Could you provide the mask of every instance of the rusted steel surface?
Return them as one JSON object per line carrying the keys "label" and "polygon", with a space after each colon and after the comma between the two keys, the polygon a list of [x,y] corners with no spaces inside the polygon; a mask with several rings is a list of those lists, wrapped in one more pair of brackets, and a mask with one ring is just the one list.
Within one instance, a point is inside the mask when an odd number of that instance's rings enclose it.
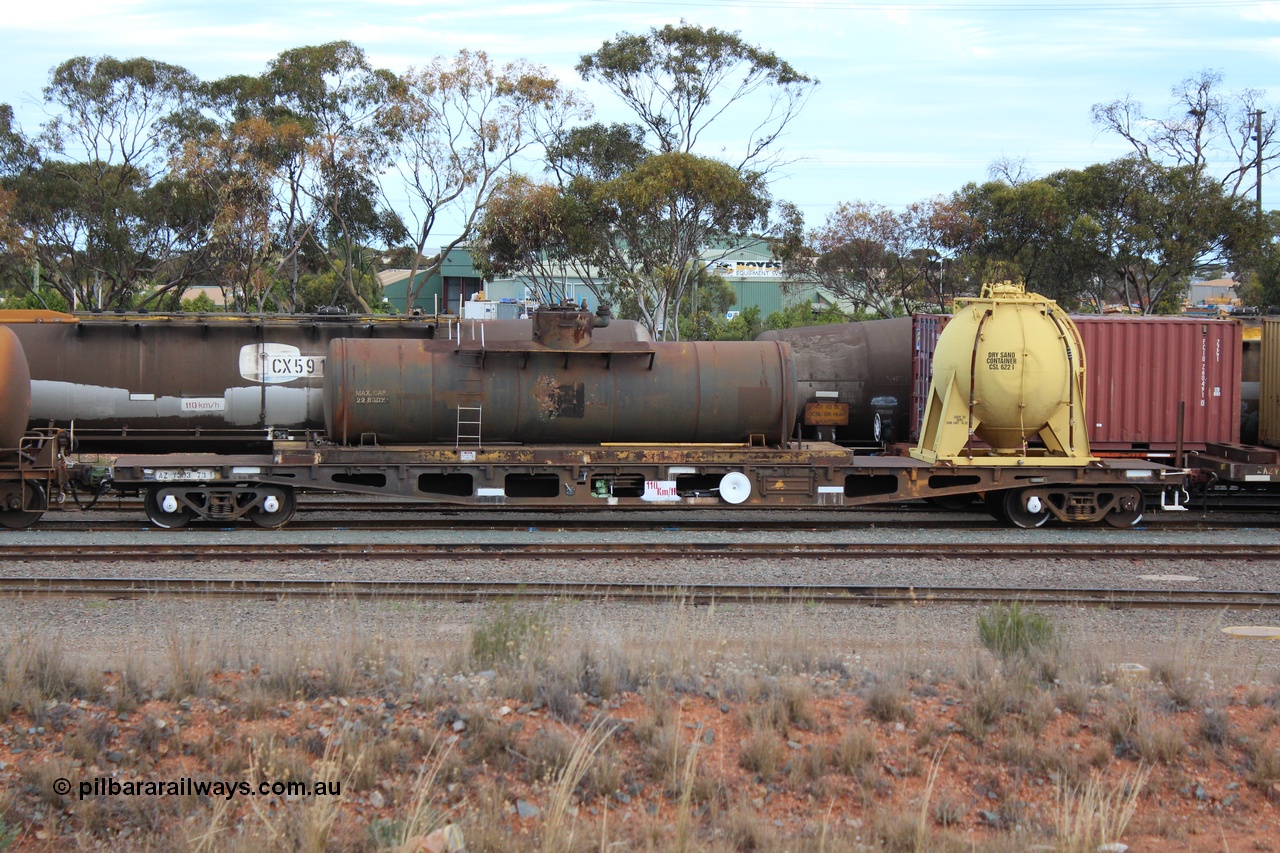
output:
{"label": "rusted steel surface", "polygon": [[1180,471],[1143,460],[1119,459],[1083,467],[955,468],[897,456],[861,456],[833,444],[819,443],[781,449],[738,446],[603,446],[595,445],[501,446],[469,449],[435,445],[393,447],[312,445],[304,442],[280,442],[274,455],[227,457],[210,454],[119,457],[113,472],[117,486],[126,490],[159,486],[207,489],[248,480],[298,489],[388,496],[459,505],[603,508],[618,506],[725,506],[724,481],[738,474],[748,483],[741,507],[869,507],[901,500],[1034,488],[1048,496],[1075,493],[1108,494],[1139,487],[1158,505],[1160,492],[1184,484]]}
{"label": "rusted steel surface", "polygon": [[594,316],[584,311],[568,311],[544,310],[535,312],[533,319],[532,340],[541,346],[552,349],[580,349],[590,345],[593,339],[593,333],[597,320]]}
{"label": "rusted steel surface", "polygon": [[442,341],[389,341],[348,339],[331,341],[327,364],[325,418],[328,435],[342,444],[456,443],[459,435],[459,409],[479,409],[481,444],[504,442],[746,442],[755,434],[775,445],[785,439],[795,421],[797,405],[795,372],[789,345],[779,342],[654,343],[631,351],[597,343],[564,352],[537,347],[465,348]]}
{"label": "rusted steel surface", "polygon": [[[498,341],[531,340],[532,326],[530,320],[472,321],[445,320],[439,329],[433,321],[410,317],[332,315],[69,315],[52,312],[0,312],[0,326],[7,326],[23,344],[32,367],[30,426],[75,424],[81,450],[116,449],[132,435],[139,441],[167,440],[168,448],[188,440],[197,429],[207,439],[249,436],[265,440],[270,432],[323,429],[322,387],[328,343],[337,337],[430,339],[435,336]],[[639,323],[615,321],[597,333],[601,340],[642,341],[649,337]]]}
{"label": "rusted steel surface", "polygon": [[1210,443],[1239,444],[1241,405],[1241,327],[1239,321],[1160,317],[1107,317],[1080,315],[1072,317],[1080,331],[1087,358],[1086,410],[1090,442],[1094,450],[1175,450],[1178,437],[1179,403],[1184,403],[1183,443],[1186,450],[1202,450]]}
{"label": "rusted steel surface", "polygon": [[0,325],[0,450],[16,448],[27,427],[27,415],[30,404],[30,374],[28,362],[19,339],[9,330]]}
{"label": "rusted steel surface", "polygon": [[801,402],[828,402],[848,404],[849,418],[847,425],[808,425],[804,437],[838,441],[842,443],[874,443],[906,440],[910,427],[913,318],[890,319],[774,330],[760,334],[758,341],[784,341],[791,344],[795,357]]}

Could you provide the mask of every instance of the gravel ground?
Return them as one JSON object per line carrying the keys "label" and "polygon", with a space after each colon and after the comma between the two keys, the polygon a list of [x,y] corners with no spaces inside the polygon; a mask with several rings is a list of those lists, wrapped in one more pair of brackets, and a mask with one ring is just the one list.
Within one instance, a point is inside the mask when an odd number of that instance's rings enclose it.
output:
{"label": "gravel ground", "polygon": [[[11,639],[26,632],[57,639],[66,653],[110,670],[138,660],[166,661],[178,639],[197,638],[206,652],[244,668],[264,658],[266,650],[299,645],[315,654],[364,634],[407,644],[439,663],[466,640],[470,627],[485,616],[485,606],[452,603],[356,602],[336,599],[324,602],[133,601],[129,602],[76,600],[0,601],[0,637]],[[656,658],[677,654],[743,654],[752,659],[773,655],[833,658],[874,669],[906,664],[916,670],[958,668],[977,650],[975,623],[981,608],[963,606],[872,608],[745,606],[706,608],[568,603],[550,606],[550,621],[570,637],[596,646],[648,651]],[[1070,646],[1107,664],[1138,663],[1148,666],[1165,659],[1189,660],[1224,685],[1280,679],[1280,643],[1229,638],[1219,630],[1225,624],[1249,623],[1251,614],[1184,613],[1044,607]]]}
{"label": "gravel ground", "polygon": [[[675,561],[369,560],[272,561],[255,564],[225,561],[57,564],[13,561],[0,566],[4,576],[41,576],[220,577],[362,579],[491,579],[533,581],[573,580],[732,583],[980,585],[1250,589],[1272,588],[1276,564],[1268,561],[1112,560],[876,560],[780,561],[693,558]],[[463,640],[486,608],[470,604],[388,602],[103,601],[75,600],[0,600],[0,637],[30,632],[57,636],[67,651],[113,667],[125,655],[163,658],[177,636],[196,636],[230,657],[259,656],[255,650],[297,641],[319,646],[350,641],[354,632],[369,632],[442,652]],[[962,660],[974,650],[977,608],[963,606],[882,608],[772,605],[705,608],[565,603],[554,608],[566,631],[592,643],[660,650],[671,646],[755,649],[786,647],[856,659],[871,667],[909,660],[917,665]],[[744,530],[703,532],[676,529],[679,516],[653,517],[653,531],[586,533],[540,529],[556,524],[554,517],[536,518],[530,531],[397,532],[393,531],[306,531],[208,528],[166,532],[142,526],[134,532],[61,532],[38,528],[4,533],[2,541],[27,544],[184,543],[225,543],[268,540],[304,543],[422,541],[549,542],[582,540],[645,542],[746,541],[911,542],[1202,542],[1275,543],[1274,530],[1211,532],[1049,528],[1035,531],[908,530],[875,528],[876,521],[902,516],[883,513],[858,513],[846,531],[752,532],[749,522],[766,514],[724,514],[743,521]],[[1227,624],[1280,625],[1280,613],[1123,611],[1046,607],[1069,641],[1114,663],[1148,663],[1170,654],[1193,658],[1221,678],[1242,683],[1256,677],[1280,677],[1280,644],[1227,638],[1218,629]]]}

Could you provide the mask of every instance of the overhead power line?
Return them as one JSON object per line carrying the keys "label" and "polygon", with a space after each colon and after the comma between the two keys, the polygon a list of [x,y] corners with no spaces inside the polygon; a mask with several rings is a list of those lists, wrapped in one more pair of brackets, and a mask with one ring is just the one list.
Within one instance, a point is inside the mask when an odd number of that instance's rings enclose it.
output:
{"label": "overhead power line", "polygon": [[[1076,12],[1155,11],[1239,8],[1259,8],[1274,5],[1274,0],[1133,0],[1098,1],[1074,0],[1041,3],[1024,0],[1002,3],[985,0],[981,2],[894,2],[845,0],[817,1],[803,4],[813,11],[953,12]],[[705,0],[701,2],[685,0],[591,0],[600,4],[750,9],[800,9],[801,4],[776,0]]]}

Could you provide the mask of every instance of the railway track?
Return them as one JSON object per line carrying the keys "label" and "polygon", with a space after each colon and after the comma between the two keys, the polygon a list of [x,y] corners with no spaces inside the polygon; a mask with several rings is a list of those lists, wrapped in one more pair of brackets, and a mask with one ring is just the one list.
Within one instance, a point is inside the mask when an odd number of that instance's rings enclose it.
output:
{"label": "railway track", "polygon": [[166,561],[371,560],[667,560],[697,558],[756,560],[909,559],[959,560],[1065,559],[1195,561],[1247,560],[1280,560],[1280,544],[1099,542],[889,543],[647,542],[609,543],[588,542],[572,543],[300,543],[271,541],[242,543],[164,542],[133,544],[100,543],[89,547],[84,545],[0,543],[0,562],[25,561],[72,562]]}
{"label": "railway track", "polygon": [[1280,592],[1232,590],[952,587],[841,585],[692,585],[604,583],[528,583],[425,581],[348,581],[194,578],[96,578],[40,577],[0,579],[0,596],[23,598],[81,597],[132,600],[188,597],[266,600],[332,598],[372,600],[420,600],[468,602],[567,600],[622,603],[749,604],[818,604],[888,606],[911,605],[977,605],[1022,603],[1049,606],[1185,609],[1255,609],[1280,607]]}
{"label": "railway track", "polygon": [[[475,517],[475,513],[384,518],[370,517],[384,510],[364,511],[355,517],[333,518],[336,511],[314,506],[313,511],[328,517],[297,516],[287,524],[287,530],[506,531],[576,531],[613,532],[655,530],[723,531],[749,529],[755,531],[817,531],[866,529],[889,530],[942,530],[973,531],[1009,529],[1007,525],[981,513],[914,512],[902,517],[892,517],[882,511],[823,513],[795,512],[795,518],[763,517],[712,518],[685,513],[640,512],[638,517],[620,517],[615,513],[503,513],[495,517]],[[1144,529],[1202,531],[1252,529],[1280,529],[1280,516],[1254,517],[1170,513],[1148,515],[1138,526]],[[136,517],[110,518],[105,511],[49,513],[41,520],[37,529],[52,532],[124,532],[152,526],[139,509]],[[187,530],[251,527],[246,523],[229,526],[195,520]]]}

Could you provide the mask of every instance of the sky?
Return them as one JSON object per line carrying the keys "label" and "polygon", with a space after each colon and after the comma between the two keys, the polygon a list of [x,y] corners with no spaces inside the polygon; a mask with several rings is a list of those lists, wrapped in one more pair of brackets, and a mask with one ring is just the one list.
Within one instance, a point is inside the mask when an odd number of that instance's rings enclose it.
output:
{"label": "sky", "polygon": [[[32,136],[46,119],[41,94],[53,67],[74,56],[146,57],[184,67],[203,79],[262,72],[281,51],[345,38],[363,49],[372,64],[398,73],[463,49],[484,50],[497,62],[523,58],[540,65],[593,102],[597,121],[627,121],[631,115],[606,89],[584,83],[573,69],[580,57],[621,33],[639,33],[680,21],[737,32],[747,41],[775,53],[821,83],[780,144],[791,163],[774,174],[772,194],[800,206],[810,227],[818,227],[839,203],[861,201],[899,208],[985,180],[997,159],[1021,160],[1035,176],[1107,161],[1130,152],[1127,142],[1092,124],[1091,106],[1130,95],[1150,114],[1164,116],[1174,103],[1170,89],[1208,69],[1222,74],[1224,92],[1255,88],[1280,109],[1280,3],[1261,0],[807,0],[565,0],[561,2],[358,0],[63,0],[53,6],[21,1],[9,4],[0,34],[0,102],[12,105],[23,131]],[[729,151],[751,120],[751,108],[727,115],[702,153],[711,157]],[[1264,186],[1264,207],[1280,206],[1280,174]]]}

